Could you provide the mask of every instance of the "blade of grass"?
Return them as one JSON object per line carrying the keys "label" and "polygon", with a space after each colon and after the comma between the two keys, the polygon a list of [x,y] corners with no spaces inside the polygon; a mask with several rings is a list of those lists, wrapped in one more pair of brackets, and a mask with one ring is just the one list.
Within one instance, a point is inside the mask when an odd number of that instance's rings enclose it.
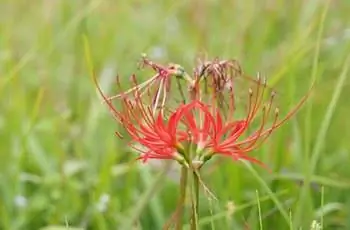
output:
{"label": "blade of grass", "polygon": [[[162,203],[160,197],[156,196],[151,200],[149,201],[151,213],[153,214],[155,220],[156,226],[153,226],[157,229],[161,229],[165,221],[164,212],[164,211],[161,204]],[[152,179],[153,175],[152,174],[148,168],[142,168],[142,170],[140,170],[140,173],[141,179],[146,188],[148,188],[152,186]]]}
{"label": "blade of grass", "polygon": [[323,148],[326,142],[326,138],[328,130],[332,120],[340,95],[345,84],[345,81],[348,76],[348,73],[350,64],[350,55],[348,55],[345,60],[341,72],[334,90],[333,93],[331,100],[326,110],[326,113],[321,123],[321,124],[315,143],[311,156],[311,160],[309,168],[310,170],[310,174],[312,174],[315,170]]}
{"label": "blade of grass", "polygon": [[309,37],[315,26],[315,23],[313,23],[305,30],[303,36],[300,38],[295,40],[292,47],[289,52],[285,59],[286,59],[283,63],[283,64],[269,79],[269,85],[272,87],[276,85],[288,71],[297,65],[300,61],[302,59],[311,51],[314,46],[313,43],[307,42],[307,40]]}
{"label": "blade of grass", "polygon": [[[232,214],[236,214],[239,212],[257,205],[257,201],[255,200],[243,204],[236,207],[235,207],[233,212],[230,210],[225,211],[218,213],[214,215],[206,216],[208,217],[203,217],[199,219],[199,226],[203,226],[211,223],[211,222],[220,220],[225,218],[229,214],[234,215]],[[267,196],[260,197],[260,203],[263,202],[269,201],[271,200],[271,196],[269,195],[265,195]],[[275,197],[279,197],[284,195],[288,193],[288,191],[286,190],[284,190],[273,195],[277,196]],[[184,229],[189,229],[189,224],[188,224],[184,226]]]}
{"label": "blade of grass", "polygon": [[150,201],[151,198],[155,195],[159,188],[163,185],[163,181],[166,177],[166,174],[168,170],[169,166],[169,162],[166,163],[164,169],[161,169],[161,172],[157,173],[159,174],[154,177],[154,179],[150,185],[139,199],[135,207],[130,210],[130,216],[126,217],[124,222],[121,224],[120,229],[132,229],[133,226],[140,217],[142,212],[147,205]]}
{"label": "blade of grass", "polygon": [[[310,179],[310,183],[314,183],[318,185],[327,186],[334,188],[343,189],[349,189],[350,187],[350,181],[342,180],[338,178],[329,178],[321,176],[316,175],[312,175]],[[283,180],[302,181],[306,180],[305,179],[305,175],[298,173],[284,173],[280,174],[274,174],[272,175],[272,179]]]}
{"label": "blade of grass", "polygon": [[346,204],[335,202],[332,203],[330,203],[323,205],[321,209],[316,210],[315,214],[315,218],[317,219],[321,219],[321,223],[323,227],[324,223],[322,222],[324,218],[324,216],[329,215],[336,212],[346,212]]}
{"label": "blade of grass", "polygon": [[292,215],[292,211],[291,208],[289,212],[290,222],[290,230],[294,230],[293,219]]}
{"label": "blade of grass", "polygon": [[[300,198],[297,209],[295,215],[295,224],[298,228],[301,224],[305,229],[312,220],[312,201],[310,191],[309,191],[311,174],[309,170],[308,170],[310,162],[310,152],[311,134],[312,112],[312,105],[313,104],[309,103],[306,109],[305,121],[304,146],[304,170],[306,175],[303,187],[300,193]],[[319,63],[320,51],[325,22],[329,7],[331,1],[327,1],[322,9],[321,14],[319,21],[319,26],[317,34],[315,51],[313,61],[311,74],[310,85],[314,85],[317,81],[319,68]]]}
{"label": "blade of grass", "polygon": [[[330,1],[327,1],[327,2],[324,7],[323,11],[321,15],[320,23],[318,32],[317,37],[315,51],[312,67],[311,79],[310,80],[310,85],[312,85],[317,81],[318,75],[319,65],[319,61],[320,51],[324,27],[325,20],[328,12]],[[311,132],[310,129],[312,114],[312,104],[311,104],[307,107],[306,114],[306,120],[305,127],[306,125],[305,134],[305,140],[306,138],[305,145],[305,150],[304,148],[305,153],[309,153],[309,147],[308,143],[312,143],[310,141]]]}
{"label": "blade of grass", "polygon": [[259,226],[260,230],[263,230],[262,217],[261,208],[259,194],[258,190],[256,190],[256,195],[258,208],[259,222]]}
{"label": "blade of grass", "polygon": [[282,204],[278,199],[276,195],[272,192],[268,185],[264,180],[252,166],[247,162],[243,161],[243,162],[246,167],[251,173],[259,183],[266,192],[267,192],[271,199],[275,204],[277,208],[288,225],[290,228],[289,216],[285,209],[284,209]]}
{"label": "blade of grass", "polygon": [[[34,60],[37,56],[36,54],[39,49],[39,47],[34,47],[29,50],[24,54],[16,65],[12,68],[10,72],[5,74],[3,79],[1,79],[0,84],[0,92],[1,92],[3,88],[17,76],[17,73],[31,61]],[[88,5],[87,3],[86,7],[81,10],[79,14],[77,14],[59,34],[57,41],[62,41],[71,29],[73,28],[82,20],[95,9],[104,1],[100,0],[97,0],[95,1],[91,1]],[[47,50],[45,54],[48,56],[57,48],[59,42],[57,42],[53,41],[51,46],[44,50]],[[40,57],[43,58],[45,57]]]}
{"label": "blade of grass", "polygon": [[323,230],[324,222],[324,215],[323,211],[324,205],[324,186],[322,186],[321,191],[321,210],[320,208],[321,214],[321,218],[320,216],[321,220],[321,227]]}

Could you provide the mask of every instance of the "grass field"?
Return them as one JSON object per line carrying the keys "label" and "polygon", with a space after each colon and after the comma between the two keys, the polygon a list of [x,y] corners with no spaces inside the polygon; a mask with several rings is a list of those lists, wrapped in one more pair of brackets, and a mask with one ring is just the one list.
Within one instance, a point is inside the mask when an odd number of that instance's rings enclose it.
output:
{"label": "grass field", "polygon": [[179,63],[190,72],[198,55],[205,53],[208,57],[234,58],[240,61],[245,73],[253,75],[259,72],[267,76],[269,85],[277,90],[281,113],[288,111],[308,90],[312,82],[316,81],[312,95],[299,113],[272,135],[265,145],[251,154],[270,166],[272,173],[258,166],[226,159],[213,171],[204,175],[203,179],[218,200],[211,200],[201,191],[200,229],[257,229],[272,230],[299,229],[310,230],[312,220],[327,229],[350,229],[350,121],[349,91],[350,43],[350,2],[346,0],[294,0],[272,0],[222,1],[214,0],[172,1],[145,1],[137,0],[123,1],[101,0],[56,0],[18,1],[0,0],[0,229],[8,230],[25,229],[162,229],[176,207],[178,183],[168,176],[159,179],[159,171],[134,160],[137,155],[126,148],[126,142],[118,139],[114,134],[118,127],[99,97],[91,80],[84,50],[83,35],[87,37],[90,44],[93,64],[103,89],[110,94],[117,93],[114,81],[117,72],[125,83],[133,72],[142,78],[147,78],[136,66],[141,53],[147,53],[149,57],[164,64],[171,62]]}

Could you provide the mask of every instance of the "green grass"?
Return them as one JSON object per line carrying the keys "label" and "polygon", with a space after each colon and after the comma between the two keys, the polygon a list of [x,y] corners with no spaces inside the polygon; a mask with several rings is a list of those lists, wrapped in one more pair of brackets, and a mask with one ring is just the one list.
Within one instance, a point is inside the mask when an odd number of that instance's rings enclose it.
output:
{"label": "green grass", "polygon": [[[116,93],[114,78],[117,72],[125,83],[134,71],[142,78],[148,77],[135,66],[142,52],[162,63],[174,62],[183,65],[190,73],[199,54],[205,54],[209,57],[235,58],[240,61],[245,72],[250,75],[260,72],[268,77],[268,83],[277,90],[280,109],[284,114],[306,93],[312,81],[316,82],[311,97],[301,111],[275,133],[264,146],[251,153],[271,167],[272,174],[257,166],[226,160],[209,175],[204,172],[203,179],[216,198],[211,200],[201,191],[200,217],[199,222],[201,229],[259,229],[310,229],[311,221],[316,220],[326,229],[350,229],[350,167],[350,121],[349,92],[350,42],[350,4],[348,0],[330,1],[280,1],[276,0],[222,1],[209,0],[144,2],[139,0],[123,1],[100,0],[24,1],[0,0],[0,229],[129,229],[134,220],[138,223],[132,229],[161,229],[176,208],[178,185],[170,178],[147,168],[140,162],[134,162],[136,154],[129,151],[114,134],[118,126],[100,101],[90,77],[92,64],[105,92]],[[86,61],[84,35],[89,42],[91,57],[90,64]],[[186,221],[184,228],[189,229]]]}

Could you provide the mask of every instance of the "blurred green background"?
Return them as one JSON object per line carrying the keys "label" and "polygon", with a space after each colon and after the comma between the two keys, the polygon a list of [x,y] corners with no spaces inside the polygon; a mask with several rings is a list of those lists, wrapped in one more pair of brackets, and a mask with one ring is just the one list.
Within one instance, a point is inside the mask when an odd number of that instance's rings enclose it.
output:
{"label": "blurred green background", "polygon": [[[161,183],[157,182],[157,173],[142,163],[134,162],[135,157],[114,134],[117,125],[97,95],[86,64],[82,36],[86,35],[90,43],[93,63],[103,89],[110,94],[115,93],[114,80],[117,72],[125,83],[134,71],[144,78],[148,76],[137,70],[136,63],[144,51],[149,57],[162,63],[174,62],[183,65],[190,73],[199,54],[204,53],[210,58],[235,58],[240,61],[245,72],[252,75],[259,71],[268,77],[269,85],[277,89],[281,111],[285,112],[306,93],[312,81],[317,80],[312,96],[302,110],[274,134],[264,146],[251,154],[271,166],[272,172],[228,159],[209,173],[204,173],[203,179],[218,199],[212,201],[202,191],[200,221],[201,229],[310,229],[311,221],[316,221],[326,229],[350,229],[350,160],[349,156],[350,138],[349,74],[350,58],[350,1],[346,0],[271,0],[223,1],[213,0],[175,1],[50,0],[0,0],[0,229],[161,229],[176,208],[177,184],[171,176],[163,178]],[[135,219],[137,224],[129,225]]]}

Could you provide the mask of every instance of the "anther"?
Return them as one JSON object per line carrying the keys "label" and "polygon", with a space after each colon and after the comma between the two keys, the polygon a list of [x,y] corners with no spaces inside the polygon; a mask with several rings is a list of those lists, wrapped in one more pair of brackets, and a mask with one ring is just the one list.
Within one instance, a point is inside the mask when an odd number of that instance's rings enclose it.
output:
{"label": "anther", "polygon": [[271,99],[272,99],[276,96],[276,92],[274,91],[272,91],[271,95]]}
{"label": "anther", "polygon": [[136,78],[135,74],[132,74],[130,77],[130,81],[131,81],[136,84]]}
{"label": "anther", "polygon": [[267,85],[267,78],[265,76],[263,79],[263,84],[265,88]]}
{"label": "anther", "polygon": [[254,95],[253,94],[253,91],[250,87],[248,91],[250,96]]}
{"label": "anther", "polygon": [[279,113],[279,108],[275,108],[275,115],[278,115]]}
{"label": "anther", "polygon": [[124,138],[122,134],[120,132],[116,131],[115,134],[121,139],[123,139]]}
{"label": "anther", "polygon": [[260,73],[258,71],[257,75],[257,79],[259,83],[260,81]]}

